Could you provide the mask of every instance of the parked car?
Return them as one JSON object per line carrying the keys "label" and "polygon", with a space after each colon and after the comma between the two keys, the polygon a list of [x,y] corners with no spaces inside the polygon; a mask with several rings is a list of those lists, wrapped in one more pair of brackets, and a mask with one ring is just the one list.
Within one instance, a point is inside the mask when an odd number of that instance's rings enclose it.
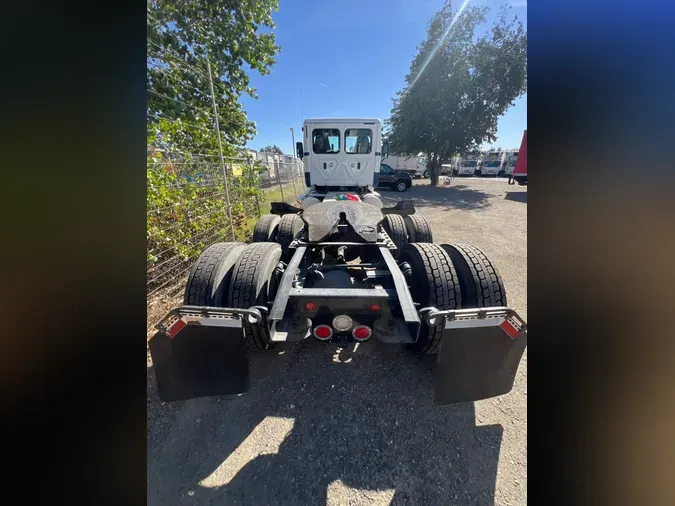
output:
{"label": "parked car", "polygon": [[412,184],[412,177],[408,173],[392,169],[388,164],[381,164],[380,169],[378,187],[387,187],[400,192],[406,191]]}

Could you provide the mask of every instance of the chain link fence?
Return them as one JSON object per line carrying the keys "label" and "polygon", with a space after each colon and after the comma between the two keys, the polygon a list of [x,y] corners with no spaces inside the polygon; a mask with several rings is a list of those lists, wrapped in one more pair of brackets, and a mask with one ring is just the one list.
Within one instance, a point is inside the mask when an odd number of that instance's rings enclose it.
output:
{"label": "chain link fence", "polygon": [[179,303],[191,267],[204,249],[217,242],[248,242],[259,215],[269,213],[271,201],[293,203],[306,190],[303,173],[298,171],[298,164],[275,161],[272,169],[264,162],[250,158],[224,158],[225,171],[220,162],[215,162],[209,157],[198,157],[155,152],[148,163],[147,226],[147,278],[148,332],[172,304]]}
{"label": "chain link fence", "polygon": [[[248,242],[253,228],[260,215],[269,212],[272,201],[292,203],[306,190],[302,162],[292,156],[269,153],[259,153],[243,148],[233,148],[221,134],[218,111],[225,98],[214,96],[212,77],[208,58],[187,62],[171,51],[149,40],[147,64],[154,72],[148,83],[148,93],[158,96],[170,106],[166,111],[148,110],[147,199],[147,332],[171,307],[181,302],[186,281],[192,266],[203,250],[215,243],[229,241]],[[169,79],[179,83],[173,96],[155,91],[153,79]],[[202,107],[186,102],[184,97],[196,93],[205,98]],[[178,78],[186,70],[195,78],[188,82]],[[189,111],[188,120],[180,111]],[[234,151],[238,156],[225,156]],[[201,146],[196,153],[194,146]]]}

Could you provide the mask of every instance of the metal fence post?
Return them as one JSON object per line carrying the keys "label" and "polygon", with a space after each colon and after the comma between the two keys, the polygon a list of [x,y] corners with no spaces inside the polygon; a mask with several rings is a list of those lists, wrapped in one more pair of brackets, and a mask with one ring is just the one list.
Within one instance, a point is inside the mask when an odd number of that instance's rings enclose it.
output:
{"label": "metal fence post", "polygon": [[284,203],[285,201],[283,190],[282,180],[279,168],[279,162],[273,162],[274,164],[275,173],[276,173],[281,193],[281,198]]}
{"label": "metal fence post", "polygon": [[233,241],[236,241],[229,197],[229,190],[227,178],[227,173],[223,154],[222,143],[219,126],[218,113],[212,78],[212,74],[208,52],[205,49],[207,62],[210,91],[214,112],[216,131],[218,139],[219,150],[222,172],[223,170],[224,183],[228,217],[230,222],[230,226],[232,238]]}
{"label": "metal fence post", "polygon": [[[249,159],[250,171],[250,179],[251,183],[255,186],[257,186],[257,181],[256,180],[254,167],[254,163],[252,159]],[[260,205],[259,199],[257,193],[256,193],[255,197],[255,201],[257,212],[259,218],[261,216]]]}
{"label": "metal fence post", "polygon": [[294,171],[293,173],[292,166],[289,171],[291,181],[293,186],[293,191],[296,199],[296,201],[298,196],[295,184]]}

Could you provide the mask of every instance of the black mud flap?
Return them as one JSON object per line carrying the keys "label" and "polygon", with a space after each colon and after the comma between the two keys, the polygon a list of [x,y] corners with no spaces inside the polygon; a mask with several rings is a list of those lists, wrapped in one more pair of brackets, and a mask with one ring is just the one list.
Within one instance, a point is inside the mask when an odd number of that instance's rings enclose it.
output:
{"label": "black mud flap", "polygon": [[524,323],[511,311],[506,317],[447,320],[445,323],[435,380],[435,403],[439,405],[474,401],[498,396],[509,392],[513,386],[516,372],[527,343],[527,334]]}
{"label": "black mud flap", "polygon": [[180,329],[173,337],[163,331],[158,332],[149,340],[149,345],[159,397],[164,402],[212,396],[242,393],[249,389],[249,371],[241,319],[233,319],[225,325],[211,326],[179,323]]}

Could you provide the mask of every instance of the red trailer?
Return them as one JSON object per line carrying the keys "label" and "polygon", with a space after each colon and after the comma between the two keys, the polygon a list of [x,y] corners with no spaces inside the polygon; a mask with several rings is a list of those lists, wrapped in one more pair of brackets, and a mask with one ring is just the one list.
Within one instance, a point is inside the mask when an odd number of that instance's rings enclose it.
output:
{"label": "red trailer", "polygon": [[527,185],[527,130],[525,130],[522,139],[517,161],[512,175],[509,179],[509,184],[513,184],[516,182],[520,185]]}

